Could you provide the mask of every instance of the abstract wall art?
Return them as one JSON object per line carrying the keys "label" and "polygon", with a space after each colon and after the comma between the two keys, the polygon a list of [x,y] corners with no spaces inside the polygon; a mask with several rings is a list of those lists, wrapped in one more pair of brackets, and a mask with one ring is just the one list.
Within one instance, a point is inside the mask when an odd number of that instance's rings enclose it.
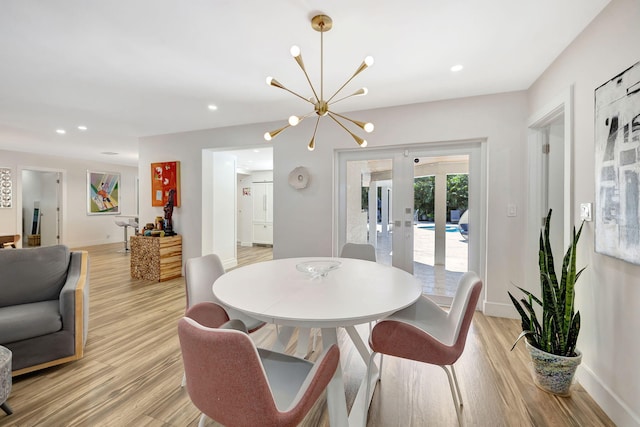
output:
{"label": "abstract wall art", "polygon": [[165,206],[168,200],[169,190],[175,189],[174,202],[174,206],[179,208],[181,199],[180,184],[180,161],[173,161],[171,162],[165,162],[151,163],[151,184],[152,206]]}
{"label": "abstract wall art", "polygon": [[120,173],[105,172],[87,171],[87,215],[120,214],[119,196],[120,186]]}
{"label": "abstract wall art", "polygon": [[595,166],[596,188],[595,213],[595,251],[636,264],[640,264],[640,61],[595,89]]}

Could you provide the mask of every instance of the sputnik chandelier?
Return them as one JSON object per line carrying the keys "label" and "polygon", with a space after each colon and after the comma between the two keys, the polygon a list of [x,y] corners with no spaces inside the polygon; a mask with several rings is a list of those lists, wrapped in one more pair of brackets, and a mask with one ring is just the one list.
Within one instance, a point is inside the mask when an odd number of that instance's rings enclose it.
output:
{"label": "sputnik chandelier", "polygon": [[368,133],[373,131],[374,124],[353,120],[332,110],[332,106],[338,102],[354,96],[367,95],[367,88],[362,88],[350,95],[334,100],[344,87],[361,72],[373,64],[372,56],[367,56],[351,77],[330,97],[326,101],[324,95],[323,72],[323,33],[329,31],[332,27],[332,21],[330,17],[325,15],[317,15],[312,18],[311,23],[312,28],[320,33],[320,93],[318,94],[310,80],[304,65],[299,46],[293,46],[290,51],[295,60],[302,70],[313,92],[313,97],[308,99],[289,89],[272,77],[267,77],[267,84],[285,90],[309,103],[313,106],[313,111],[301,116],[290,116],[287,125],[274,131],[265,133],[264,138],[269,141],[287,128],[294,126],[315,113],[317,117],[314,131],[308,146],[309,151],[313,151],[315,147],[315,139],[321,117],[328,116],[350,135],[360,147],[367,147],[367,141],[350,131],[339,119],[348,121],[356,125]]}

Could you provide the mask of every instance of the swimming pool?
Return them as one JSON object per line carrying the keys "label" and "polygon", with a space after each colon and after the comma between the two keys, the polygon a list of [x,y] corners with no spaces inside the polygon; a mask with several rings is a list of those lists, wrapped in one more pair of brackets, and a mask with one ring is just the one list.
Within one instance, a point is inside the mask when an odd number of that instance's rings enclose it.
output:
{"label": "swimming pool", "polygon": [[[447,232],[457,232],[458,230],[458,226],[456,225],[447,224],[445,228],[446,233]],[[422,229],[433,230],[435,229],[435,225],[433,224],[418,224],[417,227]]]}

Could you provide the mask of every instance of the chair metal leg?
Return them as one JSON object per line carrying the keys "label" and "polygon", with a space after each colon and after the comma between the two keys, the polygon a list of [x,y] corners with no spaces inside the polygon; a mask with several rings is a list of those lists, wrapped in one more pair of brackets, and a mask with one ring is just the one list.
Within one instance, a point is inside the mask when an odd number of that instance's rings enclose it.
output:
{"label": "chair metal leg", "polygon": [[446,372],[450,387],[452,396],[454,403],[456,411],[459,426],[462,426],[461,414],[461,410],[462,404],[458,402],[458,397],[459,393],[456,389],[456,384],[451,373],[447,367],[442,365],[438,365]]}
{"label": "chair metal leg", "polygon": [[13,412],[12,410],[6,402],[5,402],[0,405],[0,409],[1,409],[7,414],[5,415],[9,415],[13,414]]}
{"label": "chair metal leg", "polygon": [[183,376],[181,384],[181,387],[185,387],[186,385],[186,373],[184,373]]}
{"label": "chair metal leg", "polygon": [[203,412],[199,420],[198,427],[205,427],[205,425],[207,417]]}
{"label": "chair metal leg", "polygon": [[451,370],[455,385],[456,391],[457,391],[458,399],[459,406],[462,407],[463,405],[461,393],[454,367],[453,365],[450,365]]}
{"label": "chair metal leg", "polygon": [[371,383],[370,378],[372,374],[372,367],[374,363],[374,358],[379,353],[372,351],[370,355],[367,367],[366,375],[365,379],[367,383],[366,392],[365,396],[366,402],[364,406],[364,419],[365,425],[368,418],[368,411],[370,406],[371,400],[372,395],[375,390],[375,385],[381,381],[383,355],[384,354],[380,353],[380,361],[377,380],[373,384],[374,390],[371,390]]}

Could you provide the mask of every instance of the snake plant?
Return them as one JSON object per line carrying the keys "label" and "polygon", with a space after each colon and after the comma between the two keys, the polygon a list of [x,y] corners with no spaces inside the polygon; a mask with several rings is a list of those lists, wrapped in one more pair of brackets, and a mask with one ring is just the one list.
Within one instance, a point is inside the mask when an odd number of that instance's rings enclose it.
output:
{"label": "snake plant", "polygon": [[[573,226],[572,241],[564,255],[561,274],[559,281],[554,266],[554,260],[549,239],[551,213],[550,209],[540,234],[539,255],[540,281],[542,300],[523,288],[517,287],[525,296],[518,301],[509,291],[509,297],[520,315],[522,323],[522,332],[513,345],[512,350],[524,336],[532,346],[551,354],[570,357],[576,356],[575,348],[580,328],[580,311],[574,312],[575,285],[584,268],[576,272],[576,252],[584,221],[578,231]],[[537,307],[541,309],[542,319],[538,317]]]}

